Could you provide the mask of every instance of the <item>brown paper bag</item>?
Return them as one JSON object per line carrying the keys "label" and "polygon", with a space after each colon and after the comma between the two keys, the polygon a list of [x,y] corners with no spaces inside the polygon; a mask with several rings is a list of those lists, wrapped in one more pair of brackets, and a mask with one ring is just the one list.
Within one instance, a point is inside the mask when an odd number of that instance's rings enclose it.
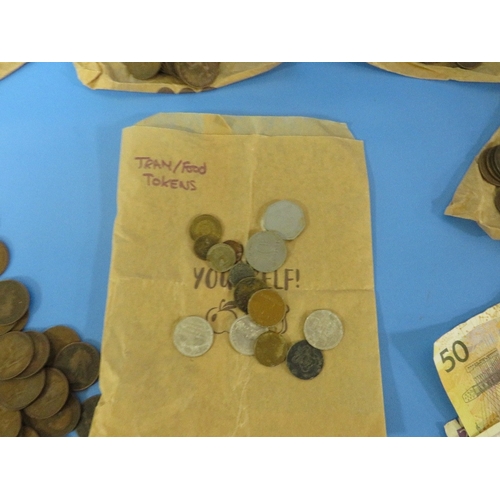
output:
{"label": "brown paper bag", "polygon": [[444,80],[451,80],[473,82],[500,82],[500,62],[484,62],[478,67],[472,70],[468,70],[457,67],[446,66],[447,63],[425,64],[417,62],[371,62],[370,64],[375,66],[381,69],[406,76],[423,79]]}
{"label": "brown paper bag", "polygon": [[159,93],[187,93],[211,90],[231,84],[257,75],[266,72],[280,64],[281,63],[265,63],[261,62],[253,63],[221,63],[219,76],[210,87],[203,89],[195,89],[186,85],[173,76],[160,74],[150,80],[139,80],[130,75],[123,63],[119,62],[74,62],[78,77],[83,84],[93,89],[105,89],[138,92]]}
{"label": "brown paper bag", "polygon": [[478,159],[483,151],[493,146],[500,145],[500,127],[481,150],[475,158],[458,187],[449,206],[445,209],[445,214],[448,215],[476,221],[483,230],[493,239],[500,239],[500,214],[495,207],[494,202],[495,186],[485,181],[481,176],[478,165]]}
{"label": "brown paper bag", "polygon": [[[118,191],[118,210],[115,225],[103,342],[100,382],[102,396],[94,418],[91,436],[384,436],[385,428],[373,277],[369,191],[362,141],[354,140],[346,125],[328,121],[293,117],[244,117],[192,114],[158,114],[123,130]],[[290,308],[280,331],[293,343],[303,339],[302,324],[311,311],[326,308],[335,311],[344,323],[345,336],[337,348],[324,352],[324,370],[315,378],[306,382],[291,375],[285,363],[272,368],[260,365],[255,358],[237,353],[228,342],[228,327],[242,312],[227,305],[234,299],[225,275],[212,270],[194,254],[188,230],[191,219],[204,212],[216,215],[224,224],[223,239],[235,239],[245,243],[250,233],[257,231],[265,206],[279,199],[294,199],[306,210],[307,227],[295,241],[287,242],[288,256],[282,268],[263,277],[271,287],[278,289]],[[217,333],[212,348],[205,354],[194,359],[181,355],[173,345],[172,336],[176,322],[189,315],[207,317]]]}
{"label": "brown paper bag", "polygon": [[0,63],[0,80],[11,74],[25,64],[24,62],[2,62],[4,63]]}

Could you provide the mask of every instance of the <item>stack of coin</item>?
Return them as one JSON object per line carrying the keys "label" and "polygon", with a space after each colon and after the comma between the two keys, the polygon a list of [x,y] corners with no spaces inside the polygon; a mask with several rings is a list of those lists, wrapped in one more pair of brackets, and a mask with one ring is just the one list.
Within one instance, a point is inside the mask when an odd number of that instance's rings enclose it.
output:
{"label": "stack of coin", "polygon": [[496,186],[494,198],[494,204],[496,209],[500,212],[500,193],[499,195],[500,187],[500,145],[493,146],[486,149],[481,153],[478,159],[478,168],[483,179],[490,184]]}

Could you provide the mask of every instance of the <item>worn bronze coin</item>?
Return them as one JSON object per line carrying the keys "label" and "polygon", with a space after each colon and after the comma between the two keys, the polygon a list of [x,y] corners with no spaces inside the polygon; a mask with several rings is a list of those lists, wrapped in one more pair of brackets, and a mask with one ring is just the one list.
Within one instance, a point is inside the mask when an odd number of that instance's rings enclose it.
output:
{"label": "worn bronze coin", "polygon": [[76,428],[77,436],[84,437],[88,437],[90,430],[95,410],[101,396],[100,395],[96,395],[87,399],[82,403],[81,408],[81,415],[80,420]]}
{"label": "worn bronze coin", "polygon": [[283,336],[276,332],[269,331],[262,334],[257,338],[255,345],[255,357],[262,365],[270,367],[275,366],[283,362],[286,358],[289,347],[289,344]]}
{"label": "worn bronze coin", "polygon": [[208,214],[201,214],[192,220],[189,228],[189,232],[192,239],[195,240],[202,236],[211,236],[219,242],[223,231],[221,222],[217,218],[212,215]]}
{"label": "worn bronze coin", "polygon": [[157,75],[160,70],[161,64],[160,62],[128,62],[123,64],[125,64],[129,72],[133,77],[137,79],[144,80],[149,79]]}
{"label": "worn bronze coin", "polygon": [[486,151],[485,158],[485,162],[487,170],[490,175],[496,182],[500,182],[500,165],[497,164],[495,160],[495,153],[496,147],[491,147]]}
{"label": "worn bronze coin", "polygon": [[21,430],[18,436],[19,437],[39,437],[39,434],[32,428],[28,426],[24,425],[25,426],[22,426]]}
{"label": "worn bronze coin", "polygon": [[23,332],[15,331],[10,331],[0,336],[0,380],[8,380],[14,378],[25,370],[32,360],[34,353],[34,345],[29,335]]}
{"label": "worn bronze coin", "polygon": [[183,82],[192,87],[199,88],[205,88],[214,82],[219,73],[220,62],[174,62],[174,69],[176,74]]}
{"label": "worn bronze coin", "polygon": [[2,275],[5,271],[8,266],[10,258],[8,248],[4,242],[0,241],[0,275]]}
{"label": "worn bronze coin", "polygon": [[267,287],[266,283],[258,278],[252,277],[248,277],[240,280],[235,287],[234,292],[234,298],[238,307],[247,314],[248,312],[248,303],[251,297],[255,292],[259,290],[266,289]]}
{"label": "worn bronze coin", "polygon": [[50,352],[48,362],[49,365],[53,363],[54,359],[62,348],[71,343],[82,341],[79,336],[75,330],[66,326],[62,325],[58,325],[48,329],[44,333],[47,337],[49,341],[50,345]]}
{"label": "worn bronze coin", "polygon": [[287,365],[291,373],[298,378],[304,380],[308,380],[318,376],[322,369],[324,361],[322,351],[310,345],[307,341],[303,340],[296,343],[289,350],[287,357]]}
{"label": "worn bronze coin", "polygon": [[214,245],[208,250],[207,255],[207,261],[211,268],[219,272],[225,272],[231,269],[234,265],[236,261],[236,256],[234,251],[232,247],[223,243],[219,243]]}
{"label": "worn bronze coin", "polygon": [[29,310],[27,310],[25,314],[17,321],[8,325],[0,325],[0,335],[1,335],[10,331],[21,331],[26,325],[28,321],[29,317]]}
{"label": "worn bronze coin", "polygon": [[211,247],[218,243],[219,239],[216,238],[210,235],[206,236],[199,236],[194,243],[194,251],[197,256],[201,259],[206,260],[209,251]]}
{"label": "worn bronze coin", "polygon": [[71,390],[76,391],[81,391],[91,386],[98,379],[100,358],[99,351],[93,346],[84,342],[76,342],[68,345],[62,349],[55,358],[53,366],[63,372],[68,380]]}
{"label": "worn bronze coin", "polygon": [[50,352],[50,344],[48,338],[44,334],[33,331],[23,332],[29,335],[34,345],[34,355],[28,367],[15,378],[22,379],[30,377],[41,370],[47,362]]}
{"label": "worn bronze coin", "polygon": [[0,281],[0,325],[8,325],[18,321],[26,312],[28,308],[30,299],[28,291],[23,284],[15,280],[6,280],[4,281]]}
{"label": "worn bronze coin", "polygon": [[500,186],[500,180],[497,180],[491,173],[489,169],[488,161],[490,150],[489,148],[483,151],[478,158],[478,167],[481,175],[484,180],[489,183],[496,186]]}
{"label": "worn bronze coin", "polygon": [[229,272],[228,279],[230,283],[235,287],[242,279],[251,277],[251,278],[255,277],[255,271],[248,263],[238,262]]}
{"label": "worn bronze coin", "polygon": [[23,410],[26,416],[36,419],[46,419],[56,414],[64,405],[68,398],[69,392],[69,384],[67,379],[62,372],[54,368],[46,368],[46,381],[43,389],[39,397],[32,403]]}
{"label": "worn bronze coin", "polygon": [[456,62],[456,65],[461,68],[469,70],[474,69],[478,67],[483,63],[481,62]]}
{"label": "worn bronze coin", "polygon": [[243,245],[239,242],[234,240],[227,240],[222,243],[224,243],[230,246],[234,250],[236,259],[235,263],[239,263],[240,262],[242,258],[244,253],[244,249]]}
{"label": "worn bronze coin", "polygon": [[0,437],[14,437],[18,436],[22,426],[22,415],[20,411],[10,411],[5,409],[0,406]]}
{"label": "worn bronze coin", "polygon": [[284,300],[275,290],[269,289],[263,289],[255,292],[250,298],[248,304],[248,313],[251,319],[257,324],[261,326],[270,327],[275,325],[282,321],[286,312],[286,305]]}
{"label": "worn bronze coin", "polygon": [[45,371],[42,370],[28,378],[20,379],[16,378],[4,381],[0,381],[0,405],[9,410],[22,410],[35,400],[41,393],[45,384]]}

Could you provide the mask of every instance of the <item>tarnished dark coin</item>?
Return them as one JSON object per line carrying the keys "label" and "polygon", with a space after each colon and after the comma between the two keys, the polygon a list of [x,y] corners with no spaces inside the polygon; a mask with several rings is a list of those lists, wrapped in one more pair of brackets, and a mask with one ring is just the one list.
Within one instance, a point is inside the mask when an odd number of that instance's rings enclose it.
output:
{"label": "tarnished dark coin", "polygon": [[229,245],[233,250],[234,250],[236,259],[235,262],[238,263],[240,262],[242,258],[244,253],[244,249],[243,245],[239,242],[234,240],[227,240],[222,243]]}
{"label": "tarnished dark coin", "polygon": [[268,331],[259,336],[256,341],[254,354],[258,362],[265,366],[272,367],[282,363],[286,358],[289,348],[289,344],[285,338],[280,334],[276,332]]}
{"label": "tarnished dark coin", "polygon": [[221,222],[217,218],[212,215],[208,214],[203,214],[194,218],[191,223],[189,228],[189,232],[192,239],[195,240],[202,236],[211,236],[217,240],[217,242],[221,240],[223,230]]}
{"label": "tarnished dark coin", "polygon": [[45,384],[45,371],[42,370],[28,378],[22,379],[17,379],[17,378],[4,381],[0,381],[0,405],[9,410],[22,410],[35,400],[41,393]]}
{"label": "tarnished dark coin", "polygon": [[303,340],[296,343],[289,350],[287,357],[287,365],[291,373],[298,378],[304,380],[308,380],[317,376],[322,370],[324,361],[322,351],[310,345],[307,341]]}
{"label": "tarnished dark coin", "polygon": [[74,395],[70,394],[62,409],[52,416],[46,419],[42,419],[28,418],[27,421],[41,437],[64,437],[75,429],[80,419],[81,413],[81,407],[79,401]]}
{"label": "tarnished dark coin", "polygon": [[497,210],[500,214],[500,188],[496,188],[495,190],[494,203]]}
{"label": "tarnished dark coin", "polygon": [[167,75],[174,75],[175,77],[175,71],[173,65],[175,63],[171,62],[162,62],[160,68],[160,72]]}
{"label": "tarnished dark coin", "polygon": [[248,313],[248,303],[251,297],[256,291],[268,288],[265,282],[257,278],[253,277],[248,277],[240,280],[235,287],[234,292],[234,298],[237,305],[240,309],[246,313]]}
{"label": "tarnished dark coin", "polygon": [[48,338],[44,334],[33,331],[27,331],[23,333],[29,334],[34,346],[34,354],[30,363],[27,368],[16,377],[18,379],[22,379],[30,377],[41,370],[47,362],[50,352],[50,344]]}
{"label": "tarnished dark coin", "polygon": [[62,348],[71,343],[82,341],[79,336],[75,330],[66,326],[61,325],[57,325],[48,329],[44,333],[48,338],[50,345],[50,351],[48,363],[49,365],[53,363],[54,359]]}
{"label": "tarnished dark coin", "polygon": [[129,72],[133,77],[137,79],[144,80],[149,79],[157,75],[160,70],[161,64],[160,62],[127,62],[123,64],[125,64]]}
{"label": "tarnished dark coin", "polygon": [[190,86],[198,88],[203,88],[208,86],[214,82],[219,73],[220,62],[174,62],[174,69],[177,76],[185,83]]}
{"label": "tarnished dark coin", "polygon": [[88,437],[90,430],[95,410],[96,407],[100,399],[101,395],[96,395],[87,399],[82,403],[81,408],[81,415],[80,420],[76,428],[76,431],[79,437]]}
{"label": "tarnished dark coin", "polygon": [[0,325],[8,325],[18,321],[26,312],[28,308],[30,299],[28,291],[23,284],[15,280],[6,280],[4,281],[0,281]]}
{"label": "tarnished dark coin", "polygon": [[478,165],[480,173],[483,179],[487,182],[491,184],[496,186],[500,186],[500,179],[496,178],[493,174],[490,169],[489,159],[490,159],[491,148],[483,150],[478,159]]}
{"label": "tarnished dark coin", "polygon": [[39,434],[32,428],[28,426],[23,426],[18,436],[19,437],[39,437]]}
{"label": "tarnished dark coin", "polygon": [[202,236],[196,239],[194,243],[194,251],[197,256],[201,259],[206,260],[209,251],[211,247],[218,243],[219,239],[218,239],[210,235],[208,236]]}
{"label": "tarnished dark coin", "polygon": [[11,331],[0,336],[0,380],[8,380],[14,378],[25,370],[32,360],[34,353],[34,346],[30,336],[23,332]]}
{"label": "tarnished dark coin", "polygon": [[46,419],[56,414],[64,405],[68,398],[69,392],[69,384],[67,379],[62,372],[54,368],[46,368],[46,381],[43,389],[39,397],[32,403],[23,410],[26,416],[36,419]]}
{"label": "tarnished dark coin", "polygon": [[61,371],[66,377],[70,385],[70,389],[74,391],[81,391],[91,386],[97,380],[99,372],[100,357],[99,352],[94,346],[84,342],[78,342],[67,345],[59,352],[54,361],[53,366]]}
{"label": "tarnished dark coin", "polygon": [[207,260],[211,268],[219,272],[225,272],[231,269],[234,265],[236,261],[236,256],[234,251],[232,247],[223,243],[219,243],[212,246],[207,253]]}
{"label": "tarnished dark coin", "polygon": [[5,409],[0,406],[0,437],[14,437],[18,436],[22,426],[22,416],[20,411],[10,411]]}
{"label": "tarnished dark coin", "polygon": [[247,278],[251,278],[255,277],[255,271],[248,263],[238,262],[229,272],[228,279],[230,283],[234,286],[238,284],[242,279]]}
{"label": "tarnished dark coin", "polygon": [[474,69],[478,67],[483,63],[481,62],[457,62],[456,65],[461,68],[469,70]]}
{"label": "tarnished dark coin", "polygon": [[286,311],[286,305],[282,297],[275,290],[267,289],[263,289],[255,292],[250,298],[248,304],[248,314],[253,321],[260,326],[269,327],[276,325],[284,318]]}
{"label": "tarnished dark coin", "polygon": [[8,249],[5,243],[1,241],[0,242],[0,275],[2,275],[5,271],[8,266],[10,258]]}

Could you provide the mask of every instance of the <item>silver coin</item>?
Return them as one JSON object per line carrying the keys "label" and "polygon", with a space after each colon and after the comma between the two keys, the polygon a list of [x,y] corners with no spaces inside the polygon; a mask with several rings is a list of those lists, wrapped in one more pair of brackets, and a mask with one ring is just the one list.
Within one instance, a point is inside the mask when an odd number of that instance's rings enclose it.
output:
{"label": "silver coin", "polygon": [[308,316],[304,324],[304,334],[307,341],[314,347],[321,350],[326,350],[334,348],[339,344],[343,337],[344,332],[342,323],[336,314],[329,310],[316,310]]}
{"label": "silver coin", "polygon": [[185,356],[194,357],[200,356],[207,352],[213,344],[214,334],[212,327],[205,319],[195,316],[189,316],[178,322],[174,330],[173,339],[175,347]]}
{"label": "silver coin", "polygon": [[229,282],[234,286],[236,286],[238,282],[245,278],[250,277],[254,277],[255,273],[254,269],[249,265],[242,262],[238,262],[230,271],[228,277]]}
{"label": "silver coin", "polygon": [[246,246],[245,253],[247,262],[256,270],[262,272],[272,272],[281,267],[285,261],[287,256],[287,251],[285,242],[277,231],[261,231],[251,236]]}
{"label": "silver coin", "polygon": [[230,329],[229,338],[231,344],[236,351],[245,355],[254,355],[256,339],[262,334],[267,331],[267,328],[258,325],[252,321],[250,317],[246,315],[234,321]]}
{"label": "silver coin", "polygon": [[224,243],[219,243],[212,246],[208,251],[207,256],[207,260],[210,266],[213,269],[220,272],[225,272],[232,268],[235,264],[236,260],[236,255],[234,249],[230,246]]}
{"label": "silver coin", "polygon": [[293,240],[302,232],[305,227],[305,216],[301,207],[297,204],[288,200],[281,200],[272,204],[267,208],[261,221],[262,228],[266,230],[272,230],[276,231],[286,240]]}

